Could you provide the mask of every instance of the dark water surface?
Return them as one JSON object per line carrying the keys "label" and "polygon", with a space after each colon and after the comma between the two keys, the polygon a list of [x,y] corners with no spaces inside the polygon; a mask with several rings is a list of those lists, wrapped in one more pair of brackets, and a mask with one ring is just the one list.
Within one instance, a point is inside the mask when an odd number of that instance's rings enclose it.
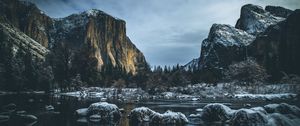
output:
{"label": "dark water surface", "polygon": [[[63,96],[46,95],[30,94],[17,94],[13,95],[0,95],[0,107],[11,103],[17,104],[17,110],[25,110],[29,114],[35,115],[39,120],[35,123],[30,125],[37,126],[100,126],[101,124],[90,123],[84,119],[77,119],[74,114],[75,110],[82,108],[86,108],[92,103],[100,101],[100,99],[82,99],[73,97]],[[251,107],[262,106],[271,103],[276,103],[285,102],[299,106],[299,101],[280,101],[274,102],[243,100],[235,101],[231,99],[221,99],[217,100],[209,99],[202,99],[204,100],[197,101],[179,100],[181,101],[171,100],[155,100],[144,101],[129,103],[122,103],[116,100],[111,100],[107,101],[107,102],[116,104],[119,108],[123,108],[125,111],[118,125],[123,126],[129,126],[129,121],[127,118],[127,116],[131,110],[137,107],[143,106],[148,107],[153,110],[158,112],[163,113],[168,110],[176,111],[177,112],[181,112],[187,116],[188,118],[190,114],[196,114],[196,108],[202,108],[209,103],[213,103],[217,102],[219,103],[223,103],[233,109],[238,109],[244,107],[245,104],[251,104]],[[45,105],[53,105],[55,109],[55,112],[49,112],[45,110]],[[190,122],[191,123],[187,125],[199,125],[200,122],[189,117]],[[0,123],[0,125],[16,125],[9,121],[8,123]]]}

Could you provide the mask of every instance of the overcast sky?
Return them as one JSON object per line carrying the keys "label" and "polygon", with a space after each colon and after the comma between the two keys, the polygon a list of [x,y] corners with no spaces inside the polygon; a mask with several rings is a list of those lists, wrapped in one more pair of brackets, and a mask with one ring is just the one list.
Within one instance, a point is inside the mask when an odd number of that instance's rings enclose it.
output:
{"label": "overcast sky", "polygon": [[245,4],[250,3],[262,6],[271,5],[282,6],[293,10],[300,7],[300,0],[28,0],[37,4],[38,7],[48,15],[55,18],[68,16],[73,13],[77,13],[91,9],[99,9],[115,17],[121,18],[126,21],[127,34],[132,41],[144,54],[150,65],[174,65],[178,63],[183,65],[195,58],[199,57],[202,40],[206,37],[212,24],[215,23],[229,24],[234,26],[239,16],[241,6]]}

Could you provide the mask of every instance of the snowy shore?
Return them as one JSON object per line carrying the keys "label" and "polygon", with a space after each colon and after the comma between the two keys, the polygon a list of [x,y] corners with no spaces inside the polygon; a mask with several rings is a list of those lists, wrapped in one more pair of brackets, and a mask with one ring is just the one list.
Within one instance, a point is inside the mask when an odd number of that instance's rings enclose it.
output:
{"label": "snowy shore", "polygon": [[64,93],[60,93],[60,95],[69,96],[88,99],[89,98],[111,99],[132,100],[153,99],[153,100],[157,99],[180,100],[190,100],[195,101],[203,99],[216,99],[220,98],[237,99],[262,100],[293,100],[297,98],[298,92],[300,92],[300,85],[282,84],[265,85],[260,87],[250,86],[234,86],[229,83],[221,83],[216,85],[212,85],[203,83],[201,84],[189,85],[185,87],[173,87],[166,90],[168,91],[159,91],[157,90],[155,94],[150,95],[148,92],[143,90],[139,88],[124,88],[120,89],[114,88],[106,88],[94,87],[84,88],[80,91],[68,92]]}

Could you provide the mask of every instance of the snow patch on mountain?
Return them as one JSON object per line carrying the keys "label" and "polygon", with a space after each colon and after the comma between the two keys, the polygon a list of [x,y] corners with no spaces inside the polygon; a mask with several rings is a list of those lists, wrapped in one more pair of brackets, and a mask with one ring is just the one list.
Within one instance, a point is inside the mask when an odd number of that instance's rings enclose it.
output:
{"label": "snow patch on mountain", "polygon": [[[237,29],[232,26],[224,24],[213,24],[211,28],[209,36],[208,35],[209,42],[220,44],[226,47],[229,46],[246,46],[250,44],[255,38],[255,37],[242,30]],[[204,43],[204,46],[208,44]]]}
{"label": "snow patch on mountain", "polygon": [[236,29],[237,28],[244,30],[249,33],[253,35],[257,35],[260,33],[264,32],[266,28],[272,25],[276,24],[281,21],[285,20],[285,18],[276,16],[271,14],[271,13],[266,11],[260,6],[249,4],[245,5],[244,5],[241,10],[241,15],[236,25]]}

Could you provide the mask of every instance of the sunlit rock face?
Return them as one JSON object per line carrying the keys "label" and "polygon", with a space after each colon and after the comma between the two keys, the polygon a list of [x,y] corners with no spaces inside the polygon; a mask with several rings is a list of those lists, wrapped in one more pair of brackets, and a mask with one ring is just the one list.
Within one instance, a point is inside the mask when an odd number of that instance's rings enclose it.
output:
{"label": "sunlit rock face", "polygon": [[9,23],[34,40],[50,50],[53,50],[55,45],[60,44],[67,45],[73,54],[79,52],[87,52],[88,59],[96,59],[95,67],[100,72],[102,67],[107,65],[124,69],[129,73],[136,74],[139,69],[144,67],[146,63],[143,53],[139,51],[126,35],[126,22],[111,16],[102,11],[93,9],[80,13],[71,15],[65,18],[53,19],[46,15],[33,4],[28,2],[22,2],[15,0],[4,0],[0,2],[0,6],[1,22]]}
{"label": "sunlit rock face", "polygon": [[89,57],[97,59],[97,68],[100,70],[105,65],[109,64],[115,67],[125,68],[126,71],[135,74],[139,66],[145,66],[145,59],[143,55],[135,46],[126,35],[125,21],[113,17],[101,11],[92,9],[78,14],[74,14],[64,18],[54,20],[55,28],[51,34],[56,43],[59,42],[67,43],[73,50],[78,50],[83,49],[84,46],[87,46],[89,50]]}

